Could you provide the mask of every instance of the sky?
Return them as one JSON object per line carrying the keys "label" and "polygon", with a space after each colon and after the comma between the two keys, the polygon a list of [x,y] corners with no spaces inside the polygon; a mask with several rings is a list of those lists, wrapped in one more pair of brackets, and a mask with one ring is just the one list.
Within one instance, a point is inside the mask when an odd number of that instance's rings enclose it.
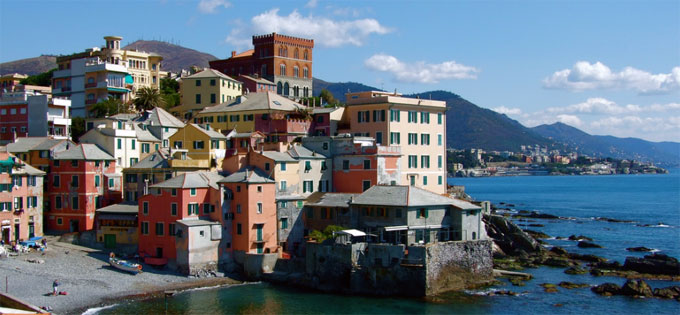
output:
{"label": "sky", "polygon": [[331,1],[319,0],[288,1],[187,0],[89,1],[20,1],[0,0],[0,63],[47,54],[68,54],[104,44],[103,35],[120,35],[124,44],[139,40],[164,40],[224,58],[233,50],[242,51],[251,48],[251,36],[274,32],[314,39],[313,77],[331,82],[358,82],[381,89],[405,94],[435,90],[451,91],[479,106],[503,113],[529,127],[557,122],[569,124],[591,134],[641,138],[652,141],[680,141],[680,1],[458,1],[440,0]]}

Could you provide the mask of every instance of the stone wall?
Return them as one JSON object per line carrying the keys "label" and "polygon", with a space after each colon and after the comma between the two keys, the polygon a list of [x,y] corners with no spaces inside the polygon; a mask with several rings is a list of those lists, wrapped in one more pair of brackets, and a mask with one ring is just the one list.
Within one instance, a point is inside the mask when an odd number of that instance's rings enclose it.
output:
{"label": "stone wall", "polygon": [[491,279],[493,270],[492,247],[492,242],[488,240],[478,240],[480,241],[457,242],[444,242],[426,246],[427,257],[426,261],[427,279],[427,295],[431,295],[446,291],[463,289],[467,286],[473,285],[477,282],[481,282]]}

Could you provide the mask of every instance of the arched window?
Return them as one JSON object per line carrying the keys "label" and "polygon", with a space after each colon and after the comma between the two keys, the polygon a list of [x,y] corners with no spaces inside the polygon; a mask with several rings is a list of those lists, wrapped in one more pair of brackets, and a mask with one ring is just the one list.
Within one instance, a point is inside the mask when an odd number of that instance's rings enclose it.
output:
{"label": "arched window", "polygon": [[300,95],[299,91],[299,87],[297,86],[296,85],[293,89],[294,95],[295,97],[299,97]]}
{"label": "arched window", "polygon": [[294,71],[293,76],[295,77],[299,77],[299,70],[298,66],[294,66]]}
{"label": "arched window", "polygon": [[306,49],[304,52],[304,60],[309,60],[308,52]]}
{"label": "arched window", "polygon": [[284,94],[283,93],[283,87],[281,82],[279,81],[277,84],[277,91],[276,93],[280,95]]}
{"label": "arched window", "polygon": [[284,64],[280,64],[280,75],[282,76],[286,75],[286,65]]}
{"label": "arched window", "polygon": [[304,78],[308,78],[309,76],[308,69],[306,66],[303,70],[303,76]]}
{"label": "arched window", "polygon": [[290,87],[288,82],[286,82],[283,87],[283,94],[284,96],[288,96],[289,94],[289,89]]}
{"label": "arched window", "polygon": [[299,59],[299,52],[297,48],[296,48],[294,52],[294,57],[295,59]]}
{"label": "arched window", "polygon": [[265,76],[267,75],[266,71],[267,73],[266,69],[267,71],[267,65],[265,64],[264,63],[261,67],[261,76]]}
{"label": "arched window", "polygon": [[304,87],[303,90],[303,97],[308,97],[309,93],[309,89],[308,87]]}

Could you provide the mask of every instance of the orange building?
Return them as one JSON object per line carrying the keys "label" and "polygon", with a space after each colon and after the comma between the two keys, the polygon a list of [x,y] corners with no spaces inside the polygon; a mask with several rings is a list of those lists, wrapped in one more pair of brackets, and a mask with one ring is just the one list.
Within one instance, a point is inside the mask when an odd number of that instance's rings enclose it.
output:
{"label": "orange building", "polygon": [[46,172],[49,172],[49,167],[50,161],[58,152],[62,152],[76,145],[72,141],[63,139],[56,139],[48,137],[22,137],[16,139],[14,142],[7,145],[7,150],[11,153],[19,157],[24,161],[34,167]]}
{"label": "orange building", "polygon": [[277,212],[275,198],[276,189],[274,181],[264,172],[258,168],[246,167],[218,181],[224,187],[227,197],[225,202],[229,204],[226,216],[231,219],[231,241],[228,245],[231,251],[240,251],[253,254],[272,253],[278,251],[277,238]]}
{"label": "orange building", "polygon": [[210,67],[233,77],[241,75],[255,75],[268,80],[276,84],[276,93],[284,96],[301,97],[313,96],[312,85],[312,53],[314,46],[313,40],[272,33],[264,35],[253,36],[252,41],[254,48],[238,54],[233,50],[229,59],[209,61]]}
{"label": "orange building", "polygon": [[34,168],[8,153],[4,147],[0,147],[0,237],[7,245],[11,241],[26,240],[32,237],[43,235],[43,177],[45,173]]}

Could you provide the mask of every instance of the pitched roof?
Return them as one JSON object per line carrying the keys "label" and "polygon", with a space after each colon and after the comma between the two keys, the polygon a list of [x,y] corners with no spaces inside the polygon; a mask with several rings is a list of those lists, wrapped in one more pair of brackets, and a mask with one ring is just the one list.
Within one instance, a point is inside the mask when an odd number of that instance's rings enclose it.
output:
{"label": "pitched roof", "polygon": [[14,143],[8,143],[6,146],[8,152],[13,153],[23,152],[27,152],[32,149],[36,146],[50,139],[47,137],[21,137],[16,139]]}
{"label": "pitched roof", "polygon": [[330,113],[340,109],[339,107],[335,107],[319,108],[318,107],[313,109],[313,114]]}
{"label": "pitched roof", "polygon": [[190,124],[200,131],[207,135],[211,138],[222,139],[227,139],[227,137],[221,133],[214,130],[212,128],[206,129],[202,126],[197,124]]}
{"label": "pitched roof", "polygon": [[235,58],[244,57],[253,55],[254,53],[254,49],[250,49],[248,50],[247,50],[238,54],[237,54],[230,58],[228,59]]}
{"label": "pitched roof", "polygon": [[272,92],[261,92],[259,93],[251,93],[247,95],[237,97],[235,100],[230,103],[223,103],[203,109],[200,113],[212,113],[235,112],[262,110],[295,111],[300,108],[306,108],[305,106]]}
{"label": "pitched roof", "polygon": [[277,162],[295,162],[296,160],[287,153],[286,152],[270,151],[264,151],[260,154],[268,158]]}
{"label": "pitched roof", "polygon": [[262,84],[275,85],[275,83],[264,78],[260,77],[257,78],[252,76],[246,75],[241,74],[240,77],[243,77],[249,80]]}
{"label": "pitched roof", "polygon": [[161,142],[161,140],[157,138],[147,130],[144,129],[140,126],[136,124],[133,124],[136,135],[138,141],[159,142]]}
{"label": "pitched roof", "polygon": [[139,121],[145,124],[155,126],[167,127],[182,128],[185,124],[174,116],[163,109],[155,106],[152,110],[147,111],[147,116],[145,120],[140,117]]}
{"label": "pitched roof", "polygon": [[177,220],[176,222],[178,223],[189,227],[194,226],[216,225],[220,225],[221,223],[217,221],[212,221],[197,219],[185,219],[181,220]]}
{"label": "pitched roof", "polygon": [[96,209],[96,213],[101,213],[122,214],[137,214],[139,210],[138,204],[134,203],[119,203]]}
{"label": "pitched roof", "polygon": [[219,183],[274,183],[274,181],[263,171],[256,167],[245,167],[219,181]]}
{"label": "pitched roof", "polygon": [[198,171],[196,172],[191,172],[182,174],[157,184],[150,186],[150,188],[206,188],[211,187],[215,189],[219,189],[217,183],[222,181],[223,177],[215,172],[210,172]]}
{"label": "pitched roof", "polygon": [[62,139],[49,139],[40,143],[31,149],[34,150],[47,150],[51,149],[55,146],[63,142],[68,141],[71,145],[75,145],[75,143],[70,140]]}
{"label": "pitched roof", "polygon": [[354,199],[353,204],[365,205],[402,206],[407,207],[422,206],[445,205],[454,205],[457,201],[454,199],[447,197],[419,188],[411,186],[392,186],[376,185],[365,191]]}
{"label": "pitched roof", "polygon": [[337,193],[319,192],[315,192],[308,196],[306,200],[306,205],[311,206],[333,207],[337,207],[348,208],[351,200],[360,194],[344,193]]}
{"label": "pitched roof", "polygon": [[319,153],[312,151],[307,148],[303,146],[298,144],[295,144],[291,146],[291,147],[288,151],[288,152],[293,158],[316,159],[324,159],[327,157]]}
{"label": "pitched roof", "polygon": [[[28,164],[22,161],[23,162],[19,168],[15,170],[12,171],[12,174],[23,174],[32,175],[43,176],[46,174],[45,172],[35,168]],[[15,157],[16,160],[21,160]]]}
{"label": "pitched roof", "polygon": [[138,114],[128,113],[122,113],[118,114],[106,117],[106,119],[121,121],[129,121],[133,120],[138,117]]}
{"label": "pitched roof", "polygon": [[170,168],[170,163],[169,165],[168,159],[169,155],[167,149],[161,148],[148,156],[137,163],[129,167],[129,169],[139,169]]}
{"label": "pitched roof", "polygon": [[57,160],[115,160],[114,158],[103,150],[96,144],[82,143],[65,151],[56,153],[54,159]]}
{"label": "pitched roof", "polygon": [[228,76],[217,70],[209,68],[194,74],[188,76],[181,79],[193,79],[208,78],[212,78],[219,77],[228,80],[236,82],[238,82],[238,81]]}

